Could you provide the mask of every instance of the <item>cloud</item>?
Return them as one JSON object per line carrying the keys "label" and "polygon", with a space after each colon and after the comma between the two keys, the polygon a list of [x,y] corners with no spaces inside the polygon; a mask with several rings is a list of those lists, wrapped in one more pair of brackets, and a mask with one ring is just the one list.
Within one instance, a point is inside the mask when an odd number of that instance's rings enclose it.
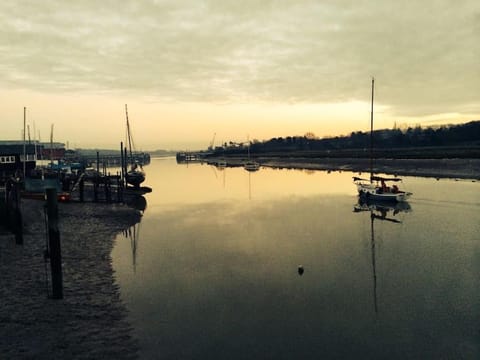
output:
{"label": "cloud", "polygon": [[480,26],[480,3],[475,0],[466,0],[453,4],[449,1],[433,0],[420,2],[368,1],[221,1],[139,1],[133,2],[101,1],[64,2],[48,0],[41,2],[1,2],[0,13],[0,80],[4,86],[58,92],[66,91],[128,93],[166,101],[311,103],[369,100],[370,75],[378,79],[378,101],[402,115],[422,115],[444,112],[480,111],[478,96],[480,89]]}

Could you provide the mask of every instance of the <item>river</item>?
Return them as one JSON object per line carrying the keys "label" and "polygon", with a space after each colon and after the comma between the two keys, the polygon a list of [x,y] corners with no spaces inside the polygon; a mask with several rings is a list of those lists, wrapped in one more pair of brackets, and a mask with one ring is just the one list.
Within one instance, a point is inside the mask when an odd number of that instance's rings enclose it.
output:
{"label": "river", "polygon": [[480,358],[480,182],[411,177],[404,177],[403,186],[414,195],[404,208],[365,207],[358,203],[351,172],[307,171],[263,168],[253,174],[239,168],[218,169],[202,164],[179,165],[172,158],[154,158],[146,168],[147,178],[145,184],[153,188],[153,192],[145,196],[148,204],[141,222],[125,234],[118,235],[112,255],[116,279],[141,348],[140,359],[413,359]]}

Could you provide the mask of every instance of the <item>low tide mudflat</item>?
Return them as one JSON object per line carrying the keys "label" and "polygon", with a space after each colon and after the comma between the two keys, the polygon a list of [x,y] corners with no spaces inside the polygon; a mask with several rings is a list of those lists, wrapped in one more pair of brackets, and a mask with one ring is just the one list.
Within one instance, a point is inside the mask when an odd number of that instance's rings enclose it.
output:
{"label": "low tide mudflat", "polygon": [[122,205],[88,204],[59,204],[60,226],[63,265],[64,299],[54,300],[48,297],[51,287],[43,256],[46,245],[46,233],[43,208],[44,202],[36,200],[22,200],[25,228],[23,245],[16,245],[14,237],[5,232],[0,237],[0,297],[0,353],[2,359],[128,359],[136,357],[137,343],[131,335],[131,328],[126,319],[126,310],[120,299],[119,289],[113,278],[110,253],[112,249],[115,234],[139,220],[139,215],[134,210]]}

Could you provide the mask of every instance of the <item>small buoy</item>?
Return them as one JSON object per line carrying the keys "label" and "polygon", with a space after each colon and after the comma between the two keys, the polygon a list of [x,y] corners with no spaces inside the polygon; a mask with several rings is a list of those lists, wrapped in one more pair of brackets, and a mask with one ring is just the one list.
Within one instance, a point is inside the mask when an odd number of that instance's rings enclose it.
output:
{"label": "small buoy", "polygon": [[303,275],[304,271],[304,269],[302,265],[299,265],[298,268],[298,273],[299,275]]}

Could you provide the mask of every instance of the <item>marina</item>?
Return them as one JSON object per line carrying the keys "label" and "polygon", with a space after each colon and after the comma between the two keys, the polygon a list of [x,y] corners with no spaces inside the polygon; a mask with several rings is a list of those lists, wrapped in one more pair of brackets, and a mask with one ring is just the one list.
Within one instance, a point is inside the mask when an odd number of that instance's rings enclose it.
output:
{"label": "marina", "polygon": [[139,0],[118,4],[110,2],[0,1],[2,32],[0,87],[2,91],[0,162],[0,360],[104,360],[239,360],[252,359],[401,360],[480,359],[480,276],[480,151],[479,0],[403,2],[283,1],[175,1]]}
{"label": "marina", "polygon": [[[2,295],[6,298],[18,298],[18,291],[28,291],[36,306],[18,300],[2,310],[2,319],[38,319],[23,331],[11,320],[4,329],[3,340],[11,330],[43,346],[30,347],[20,340],[15,348],[0,342],[0,348],[15,357],[19,348],[35,357],[52,350],[60,343],[65,344],[63,356],[80,349],[90,354],[108,354],[122,358],[154,358],[159,351],[167,358],[225,356],[233,358],[257,357],[267,352],[278,358],[332,356],[339,353],[346,357],[372,354],[370,346],[347,348],[344,344],[381,342],[390,343],[389,358],[401,358],[406,354],[415,358],[434,353],[441,341],[443,352],[476,356],[479,351],[471,335],[464,337],[467,347],[458,348],[442,330],[440,319],[447,318],[451,325],[448,334],[469,333],[475,313],[467,318],[449,312],[447,303],[458,302],[463,309],[476,307],[474,298],[467,297],[475,285],[468,280],[453,293],[444,292],[443,298],[436,297],[437,290],[431,283],[449,283],[461,270],[443,254],[450,252],[463,263],[470,262],[478,228],[478,181],[407,177],[409,190],[422,194],[411,202],[393,206],[363,203],[351,187],[352,172],[267,168],[251,173],[239,166],[220,168],[204,163],[178,164],[175,158],[154,158],[146,168],[149,186],[156,191],[137,193],[132,188],[128,205],[94,198],[93,183],[88,186],[89,200],[59,203],[59,225],[64,263],[64,310],[58,311],[55,305],[46,303],[50,280],[39,273],[34,284],[26,282],[14,287],[4,282]],[[41,224],[38,220],[42,201],[22,199],[25,233],[22,247],[34,253],[14,266],[9,260],[19,251],[2,241],[2,267],[11,267],[16,276],[27,276],[16,267],[24,265],[26,270],[43,268]],[[111,346],[103,350],[92,345],[90,331],[97,310],[106,311],[117,319],[105,318],[112,325],[105,334]],[[38,311],[68,319],[67,311],[78,318],[70,320],[74,327],[65,329],[65,336],[56,339],[57,330],[41,331],[49,322]],[[419,286],[433,308],[412,324],[400,319],[411,311],[421,311],[423,302],[417,299]],[[435,332],[438,341],[426,344],[406,340],[415,327],[420,337]],[[331,331],[346,334],[345,342],[331,343]],[[445,271],[425,273],[425,269],[437,268],[441,262]],[[92,291],[101,308],[91,307]],[[356,302],[352,303],[346,294],[353,291]],[[375,220],[375,236],[368,231]],[[210,351],[213,340],[216,345],[215,356]],[[474,269],[467,266],[462,271],[471,274]],[[108,290],[100,284],[117,284]],[[412,282],[415,272],[424,274]],[[391,333],[390,323],[399,329]],[[377,356],[385,356],[384,352],[372,352]],[[428,317],[430,326],[422,321]],[[106,325],[101,321],[98,330]]]}

